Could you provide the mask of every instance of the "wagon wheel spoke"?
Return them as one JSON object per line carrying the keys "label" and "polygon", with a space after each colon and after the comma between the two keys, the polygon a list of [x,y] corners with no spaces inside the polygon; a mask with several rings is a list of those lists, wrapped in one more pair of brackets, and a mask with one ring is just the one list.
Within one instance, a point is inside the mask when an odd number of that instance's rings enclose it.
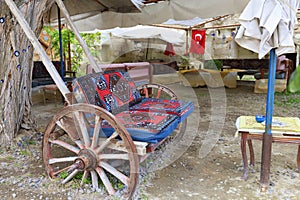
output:
{"label": "wagon wheel spoke", "polygon": [[114,195],[115,193],[115,191],[106,174],[99,166],[98,168],[97,166],[96,171],[98,174],[103,183],[107,190],[110,195]]}
{"label": "wagon wheel spoke", "polygon": [[94,129],[92,141],[91,148],[96,148],[97,144],[98,146],[99,138],[99,134],[100,132],[102,119],[98,116],[96,114],[95,119],[95,127]]}
{"label": "wagon wheel spoke", "polygon": [[98,157],[100,157],[100,159],[105,159],[109,160],[113,159],[128,160],[129,160],[128,154],[102,154]]}
{"label": "wagon wheel spoke", "polygon": [[81,112],[74,112],[74,117],[77,127],[79,127],[78,133],[79,132],[80,132],[84,142],[84,145],[88,147],[90,146],[90,138],[88,132],[87,122],[85,117],[83,113]]}
{"label": "wagon wheel spoke", "polygon": [[79,171],[78,169],[75,169],[71,174],[66,177],[67,178],[63,180],[62,183],[62,184],[66,184],[68,182],[74,177],[76,176]]}
{"label": "wagon wheel spoke", "polygon": [[77,140],[73,142],[81,149],[84,149],[85,147],[81,140]]}
{"label": "wagon wheel spoke", "polygon": [[115,139],[119,134],[116,132],[115,132],[101,144],[100,147],[99,146],[96,150],[97,154],[98,154],[104,150],[110,143],[113,139]]}
{"label": "wagon wheel spoke", "polygon": [[175,93],[169,88],[165,86],[158,84],[148,84],[144,85],[137,88],[141,91],[142,96],[149,98],[149,97],[158,99],[163,98],[165,99],[166,98],[173,100],[174,100],[178,99]]}
{"label": "wagon wheel spoke", "polygon": [[91,173],[92,181],[93,189],[95,190],[99,188],[98,185],[98,176],[96,172],[94,171],[89,172]]}
{"label": "wagon wheel spoke", "polygon": [[101,161],[100,166],[114,176],[127,186],[128,186],[128,184],[129,178],[125,175],[123,174],[119,171],[107,163],[106,162],[102,162]]}
{"label": "wagon wheel spoke", "polygon": [[161,95],[162,89],[160,88],[158,88],[157,92],[156,99],[159,99]]}
{"label": "wagon wheel spoke", "polygon": [[85,170],[82,177],[80,185],[83,185],[84,181],[85,180],[86,180],[88,176],[88,172],[89,171]]}
{"label": "wagon wheel spoke", "polygon": [[71,166],[68,166],[53,173],[54,177],[55,176],[63,172],[65,172],[69,171],[69,169],[74,165],[69,165]]}
{"label": "wagon wheel spoke", "polygon": [[77,154],[79,153],[80,149],[79,149],[76,147],[66,142],[59,140],[49,140],[50,143],[58,145]]}
{"label": "wagon wheel spoke", "polygon": [[49,164],[52,164],[66,162],[71,162],[75,161],[76,158],[79,158],[77,157],[63,157],[61,158],[53,158],[49,159]]}
{"label": "wagon wheel spoke", "polygon": [[143,92],[145,96],[145,97],[149,98],[148,88],[146,87],[144,87]]}

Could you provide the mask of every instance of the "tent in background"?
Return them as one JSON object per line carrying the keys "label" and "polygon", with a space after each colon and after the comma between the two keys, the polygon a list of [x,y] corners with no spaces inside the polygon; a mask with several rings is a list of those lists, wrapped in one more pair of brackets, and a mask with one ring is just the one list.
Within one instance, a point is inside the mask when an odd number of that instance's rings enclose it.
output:
{"label": "tent in background", "polygon": [[[138,25],[131,27],[125,28],[121,28],[117,27],[112,29],[100,30],[97,29],[92,31],[87,31],[84,33],[90,33],[101,32],[101,35],[105,35],[107,40],[102,43],[107,43],[111,38],[109,37],[116,38],[120,38],[128,40],[132,40],[132,41],[145,44],[145,49],[147,49],[146,56],[146,60],[148,57],[148,51],[151,45],[158,44],[162,44],[165,48],[171,45],[178,46],[180,47],[184,45],[185,41],[186,32],[183,30],[168,28],[159,27],[143,25]],[[171,53],[174,55],[175,52]]]}
{"label": "tent in background", "polygon": [[[96,0],[98,1],[92,0],[64,0],[63,2],[74,22],[75,21],[81,19],[85,19],[92,16],[105,12],[118,13],[136,13],[140,12],[140,8],[139,7],[143,5],[143,0]],[[56,4],[53,4],[53,5],[47,15],[49,21],[53,22],[57,20],[58,18],[58,12]]]}
{"label": "tent in background", "polygon": [[167,1],[159,2],[155,4],[147,5],[141,7],[141,13],[117,13],[109,11],[105,12],[86,18],[76,19],[75,23],[77,27],[80,31],[85,31],[97,29],[107,29],[115,27],[127,27],[134,26],[138,24],[158,24],[163,22],[169,19],[182,20],[186,20],[196,18],[194,17],[206,18],[235,13],[240,13],[244,7],[245,7],[249,0],[227,0],[225,4],[223,0],[198,1],[200,0],[189,0],[188,2],[185,0],[171,0]]}
{"label": "tent in background", "polygon": [[[148,41],[148,39],[157,39],[159,42],[164,44],[169,43],[179,46],[183,45],[185,41],[185,31],[183,30],[179,30],[175,29],[158,27],[142,25],[138,25],[136,26],[125,28],[119,28],[119,27],[112,29],[107,30],[103,30],[100,32],[107,32],[111,33],[112,36],[126,39],[142,41]],[[101,30],[94,30],[96,31],[100,31]]]}

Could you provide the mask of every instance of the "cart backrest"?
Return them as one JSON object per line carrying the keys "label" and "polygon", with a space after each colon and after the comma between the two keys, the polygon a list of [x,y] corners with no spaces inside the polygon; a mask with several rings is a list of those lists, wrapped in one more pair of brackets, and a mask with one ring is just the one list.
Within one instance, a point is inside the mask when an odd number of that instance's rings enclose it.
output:
{"label": "cart backrest", "polygon": [[128,109],[128,107],[140,101],[142,97],[137,89],[135,84],[127,72],[123,71],[111,71],[109,72],[104,72],[89,74],[78,78],[73,81],[73,92],[77,102],[80,103],[87,103],[100,106],[113,113],[117,113],[124,110]]}

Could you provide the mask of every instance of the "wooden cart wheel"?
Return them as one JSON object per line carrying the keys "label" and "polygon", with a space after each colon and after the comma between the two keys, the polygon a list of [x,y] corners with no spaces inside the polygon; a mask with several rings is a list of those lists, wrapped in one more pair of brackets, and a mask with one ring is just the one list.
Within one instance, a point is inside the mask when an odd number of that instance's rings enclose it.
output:
{"label": "wooden cart wheel", "polygon": [[[63,108],[59,113],[54,116],[46,128],[43,140],[43,158],[45,167],[48,174],[51,178],[61,178],[62,184],[66,184],[71,181],[78,182],[82,184],[91,182],[94,190],[98,190],[101,183],[107,191],[109,195],[121,194],[122,197],[131,198],[136,188],[138,180],[138,174],[139,162],[136,148],[129,134],[126,130],[123,125],[119,123],[113,115],[100,107],[89,104],[75,104]],[[103,131],[103,123],[108,124],[113,128],[111,136],[106,137]]]}
{"label": "wooden cart wheel", "polygon": [[[163,85],[159,84],[152,83],[150,84],[145,84],[138,87],[136,88],[140,91],[141,95],[147,98],[166,99],[172,100],[176,100],[180,99],[178,97],[173,90]],[[172,142],[175,143],[181,140],[183,136],[187,126],[187,119],[184,120],[184,121],[180,123],[176,130],[170,137]]]}
{"label": "wooden cart wheel", "polygon": [[147,98],[151,98],[162,99],[176,100],[178,99],[176,94],[169,88],[163,85],[159,84],[155,84],[151,83],[153,84],[146,84],[138,87],[136,88],[140,91],[141,95]]}

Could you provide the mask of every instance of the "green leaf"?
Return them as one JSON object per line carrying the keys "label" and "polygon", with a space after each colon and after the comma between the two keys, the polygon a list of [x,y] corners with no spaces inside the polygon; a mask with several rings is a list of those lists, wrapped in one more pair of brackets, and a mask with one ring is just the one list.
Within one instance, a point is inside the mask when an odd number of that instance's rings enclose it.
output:
{"label": "green leaf", "polygon": [[299,92],[300,90],[300,67],[298,66],[292,74],[289,81],[288,86],[288,91],[293,93],[295,92]]}

